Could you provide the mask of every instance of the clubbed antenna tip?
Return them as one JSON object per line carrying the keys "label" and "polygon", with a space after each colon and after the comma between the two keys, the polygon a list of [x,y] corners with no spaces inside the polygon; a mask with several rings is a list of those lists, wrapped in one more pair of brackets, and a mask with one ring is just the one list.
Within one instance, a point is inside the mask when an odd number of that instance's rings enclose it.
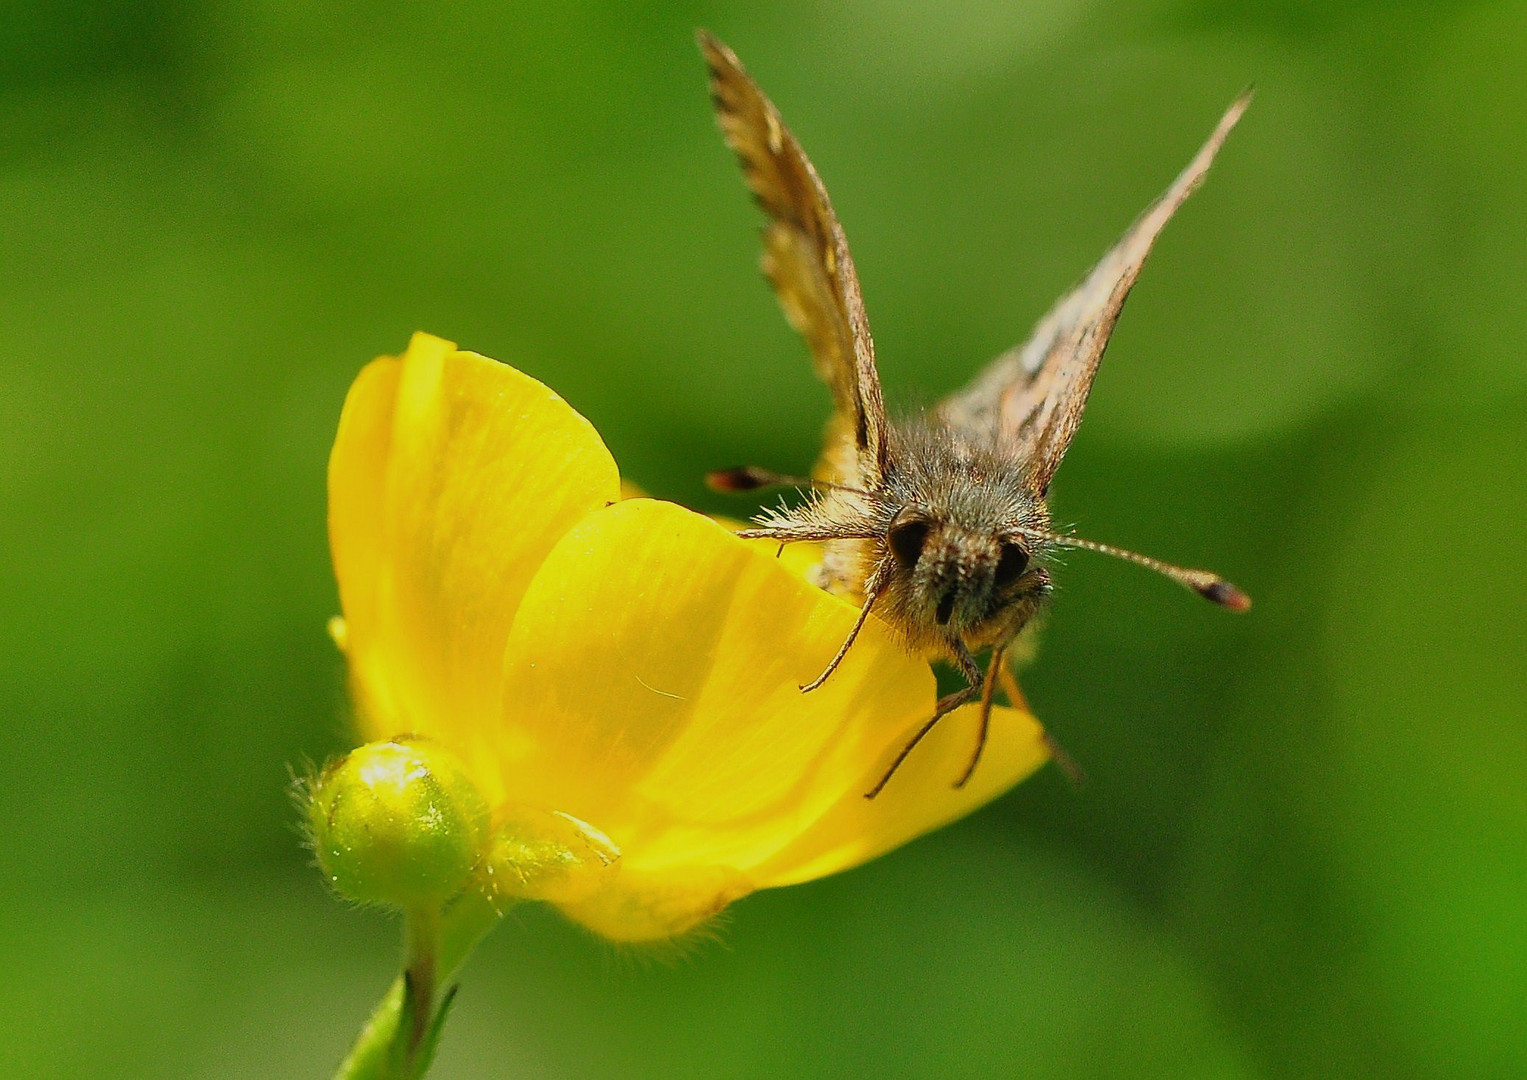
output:
{"label": "clubbed antenna tip", "polygon": [[1217,579],[1204,585],[1195,586],[1195,590],[1212,602],[1227,609],[1238,612],[1246,612],[1252,605],[1252,599],[1236,586],[1222,579]]}
{"label": "clubbed antenna tip", "polygon": [[770,478],[763,475],[761,470],[751,466],[741,466],[709,472],[705,478],[707,486],[715,491],[727,493],[749,492],[770,486]]}

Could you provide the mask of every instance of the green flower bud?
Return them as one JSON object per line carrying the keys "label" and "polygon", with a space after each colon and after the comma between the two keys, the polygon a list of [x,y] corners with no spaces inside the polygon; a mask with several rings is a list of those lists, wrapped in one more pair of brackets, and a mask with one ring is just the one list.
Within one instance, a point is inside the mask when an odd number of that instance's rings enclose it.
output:
{"label": "green flower bud", "polygon": [[315,854],[327,881],[338,894],[355,901],[405,907],[441,902],[462,890],[481,858],[490,838],[489,808],[454,755],[423,739],[404,738],[361,746],[325,769],[313,784],[308,811]]}

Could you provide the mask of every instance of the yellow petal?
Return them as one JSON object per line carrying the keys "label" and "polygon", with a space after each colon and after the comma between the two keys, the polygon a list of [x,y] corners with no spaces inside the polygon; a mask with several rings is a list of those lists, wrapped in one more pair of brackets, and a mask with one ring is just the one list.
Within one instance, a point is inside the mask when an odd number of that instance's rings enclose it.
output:
{"label": "yellow petal", "polygon": [[511,797],[565,811],[604,829],[623,852],[624,873],[688,872],[696,868],[731,867],[744,873],[782,848],[844,797],[914,722],[932,710],[935,684],[926,664],[907,655],[874,619],[824,686],[806,695],[797,688],[820,674],[854,623],[855,609],[790,574],[768,553],[736,539],[711,521],[671,504],[636,499],[595,513],[575,527],[546,561],[524,598],[505,653],[505,787]]}
{"label": "yellow petal", "polygon": [[[1026,711],[994,706],[989,734],[978,768],[963,789],[953,787],[974,749],[978,733],[979,706],[972,703],[944,717],[915,748],[875,800],[863,797],[884,775],[892,757],[874,763],[841,800],[788,847],[750,873],[759,888],[799,883],[853,867],[967,814],[1011,788],[1046,762],[1050,756],[1040,724]],[[897,751],[921,722],[898,736]]]}
{"label": "yellow petal", "polygon": [[681,935],[713,918],[730,904],[753,891],[753,885],[742,873],[727,867],[674,868],[660,872],[647,872],[619,866],[606,888],[585,899],[557,905],[563,914],[610,940],[636,942],[666,939]]}
{"label": "yellow petal", "polygon": [[408,730],[433,735],[455,748],[478,777],[496,780],[490,736],[497,724],[504,641],[523,593],[546,554],[577,520],[620,497],[615,463],[591,426],[548,388],[516,370],[419,333],[401,361],[380,359],[363,372],[346,403],[330,464],[331,540],[345,617],[347,649],[363,710],[363,732],[373,740]]}
{"label": "yellow petal", "polygon": [[[348,618],[367,628],[376,626],[385,555],[384,499],[386,467],[391,451],[393,411],[402,364],[396,357],[381,357],[368,364],[355,379],[347,395],[329,462],[329,535],[342,606]],[[330,631],[343,651],[350,652],[350,628],[344,620],[331,620]]]}

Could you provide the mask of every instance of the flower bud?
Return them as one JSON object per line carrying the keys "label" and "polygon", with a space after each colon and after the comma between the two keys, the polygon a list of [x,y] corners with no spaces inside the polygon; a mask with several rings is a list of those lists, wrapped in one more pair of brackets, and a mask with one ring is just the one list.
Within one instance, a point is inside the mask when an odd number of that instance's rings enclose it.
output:
{"label": "flower bud", "polygon": [[326,768],[313,784],[308,811],[314,849],[326,880],[337,893],[355,901],[405,907],[440,902],[457,893],[467,882],[485,850],[490,834],[490,816],[486,803],[454,756],[425,739],[403,738],[361,746]]}

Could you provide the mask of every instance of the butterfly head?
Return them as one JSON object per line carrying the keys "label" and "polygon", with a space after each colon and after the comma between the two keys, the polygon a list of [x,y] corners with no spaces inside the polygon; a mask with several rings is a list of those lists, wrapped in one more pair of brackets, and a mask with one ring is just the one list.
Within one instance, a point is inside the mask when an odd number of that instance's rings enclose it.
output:
{"label": "butterfly head", "polygon": [[896,454],[884,488],[884,552],[892,561],[885,597],[900,626],[917,630],[913,637],[972,639],[986,637],[999,626],[1010,634],[1019,627],[1009,625],[1020,611],[1030,613],[1049,591],[1049,575],[1040,564],[1044,544],[1033,537],[1048,532],[1049,518],[1043,501],[1008,460],[944,439],[905,455]]}

